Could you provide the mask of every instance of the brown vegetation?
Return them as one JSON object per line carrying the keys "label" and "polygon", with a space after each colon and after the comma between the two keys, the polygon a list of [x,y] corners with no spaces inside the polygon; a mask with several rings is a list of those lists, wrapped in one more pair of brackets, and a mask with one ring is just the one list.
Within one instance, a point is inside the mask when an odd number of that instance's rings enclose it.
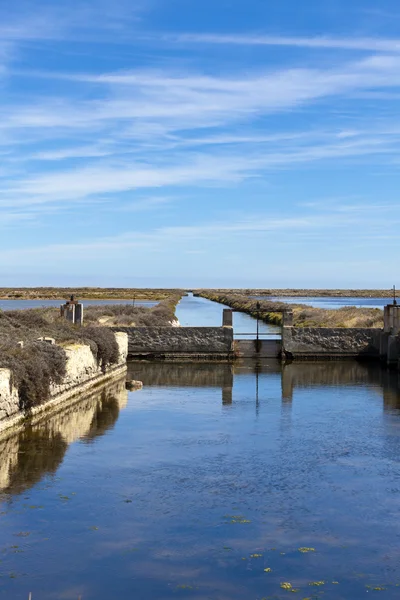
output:
{"label": "brown vegetation", "polygon": [[215,289],[211,290],[196,290],[201,294],[210,292],[219,294],[228,295],[232,294],[246,296],[287,297],[327,297],[350,298],[393,298],[393,290],[355,289]]}
{"label": "brown vegetation", "polygon": [[175,313],[176,306],[183,294],[173,294],[152,308],[138,307],[126,304],[114,305],[90,306],[85,308],[84,319],[86,323],[99,324],[107,326],[135,326],[139,327],[158,326],[171,326],[171,323],[176,320]]}
{"label": "brown vegetation", "polygon": [[[100,367],[105,371],[106,367],[118,362],[119,352],[115,337],[110,327],[119,325],[154,326],[170,326],[175,317],[175,308],[182,295],[170,295],[170,296],[152,308],[141,308],[128,305],[92,306],[85,308],[85,327],[78,327],[60,318],[58,309],[53,308],[7,311],[0,311],[0,368],[7,368],[12,371],[13,383],[18,390],[21,401],[21,409],[29,409],[42,403],[49,398],[51,384],[61,383],[65,374],[66,356],[63,345],[76,342],[88,344]],[[41,337],[49,337],[54,339],[57,345],[53,345],[37,340]],[[18,342],[23,342],[23,347],[18,346]]]}
{"label": "brown vegetation", "polygon": [[[42,403],[49,398],[51,383],[59,384],[65,375],[66,361],[66,356],[63,344],[75,342],[88,344],[99,365],[104,370],[108,364],[115,364],[118,360],[118,348],[113,332],[106,328],[94,327],[79,328],[54,316],[54,309],[37,309],[35,310],[0,312],[0,368],[11,369],[14,386],[18,389],[21,402],[21,409],[29,409]],[[53,337],[59,345],[52,345],[37,339],[41,337]],[[24,342],[22,348],[18,345],[20,341]]]}
{"label": "brown vegetation", "polygon": [[294,318],[294,325],[298,327],[320,327],[367,328],[371,327],[376,328],[383,327],[383,311],[379,309],[348,307],[332,310],[316,308],[301,304],[290,304],[286,303],[252,299],[247,296],[238,294],[222,294],[212,291],[201,291],[199,295],[210,300],[224,304],[236,310],[257,317],[257,303],[259,303],[259,318],[268,323],[282,325],[282,315],[285,311],[292,310]]}
{"label": "brown vegetation", "polygon": [[64,288],[40,287],[38,288],[0,288],[0,298],[13,300],[42,299],[66,299],[73,295],[77,298],[82,299],[96,299],[109,300],[113,299],[140,300],[159,301],[167,299],[173,295],[177,294],[182,295],[183,291],[175,289],[123,288],[92,288],[88,287],[78,288]]}

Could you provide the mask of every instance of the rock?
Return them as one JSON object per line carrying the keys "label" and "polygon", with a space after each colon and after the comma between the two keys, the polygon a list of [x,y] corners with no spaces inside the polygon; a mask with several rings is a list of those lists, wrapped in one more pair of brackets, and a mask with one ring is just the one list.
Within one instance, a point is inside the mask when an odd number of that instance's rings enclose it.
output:
{"label": "rock", "polygon": [[129,391],[135,391],[139,390],[143,388],[143,383],[140,381],[133,380],[130,380],[126,381],[126,389]]}

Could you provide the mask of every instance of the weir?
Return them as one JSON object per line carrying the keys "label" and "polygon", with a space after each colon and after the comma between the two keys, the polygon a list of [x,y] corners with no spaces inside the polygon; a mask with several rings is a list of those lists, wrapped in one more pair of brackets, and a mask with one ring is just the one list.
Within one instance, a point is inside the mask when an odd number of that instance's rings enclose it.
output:
{"label": "weir", "polygon": [[124,327],[115,329],[128,334],[128,357],[133,360],[202,361],[211,361],[232,362],[238,359],[280,359],[284,361],[343,360],[353,359],[372,360],[395,368],[399,367],[400,351],[400,307],[395,303],[385,307],[385,326],[383,330],[374,328],[336,328],[294,327],[293,322],[293,312],[289,309],[283,313],[283,321],[280,337],[272,333],[274,339],[264,339],[268,334],[249,333],[240,335],[249,339],[234,339],[233,317],[234,309],[223,309],[221,327]]}

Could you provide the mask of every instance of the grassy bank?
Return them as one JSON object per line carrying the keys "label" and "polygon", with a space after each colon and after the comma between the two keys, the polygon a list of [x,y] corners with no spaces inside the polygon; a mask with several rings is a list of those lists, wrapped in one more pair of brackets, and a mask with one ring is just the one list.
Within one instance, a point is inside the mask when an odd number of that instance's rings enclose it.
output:
{"label": "grassy bank", "polygon": [[[84,314],[84,327],[78,327],[60,318],[58,309],[53,308],[7,311],[0,311],[0,368],[11,369],[14,386],[18,389],[21,402],[21,409],[29,409],[46,401],[49,397],[51,384],[61,383],[65,375],[66,359],[65,346],[72,343],[81,343],[88,344],[100,367],[105,370],[107,366],[117,363],[119,358],[118,346],[110,326],[170,326],[175,319],[175,308],[182,294],[175,294],[168,297],[152,308],[137,308],[131,305],[91,306],[86,308]],[[55,339],[56,344],[52,345],[38,340],[41,336]]]}
{"label": "grassy bank", "polygon": [[98,299],[105,300],[128,300],[132,301],[133,299],[140,300],[158,301],[165,300],[176,294],[183,294],[183,291],[176,289],[124,288],[93,288],[89,287],[77,288],[66,288],[38,287],[36,288],[0,288],[0,299],[19,300],[36,300],[44,299],[48,300],[67,299],[72,295],[81,300],[87,299],[94,300]]}
{"label": "grassy bank", "polygon": [[284,311],[292,310],[294,317],[294,325],[298,327],[339,327],[348,328],[352,327],[359,328],[383,328],[383,312],[378,309],[347,307],[334,310],[315,308],[300,304],[292,304],[252,299],[242,294],[218,293],[213,290],[199,292],[199,295],[210,300],[229,306],[235,310],[257,317],[257,301],[260,305],[259,316],[266,323],[278,325],[282,325],[282,315]]}
{"label": "grassy bank", "polygon": [[[18,390],[22,411],[41,404],[49,399],[51,384],[61,384],[66,371],[66,355],[64,346],[73,343],[84,343],[89,345],[92,352],[100,367],[105,370],[108,365],[117,364],[119,357],[119,351],[115,336],[109,328],[91,326],[79,328],[63,320],[55,318],[45,310],[37,310],[0,312],[0,368],[9,369],[12,373],[12,383]],[[41,337],[50,337],[56,340],[55,346],[37,339]],[[23,342],[22,347],[17,342]]]}
{"label": "grassy bank", "polygon": [[224,289],[202,290],[196,290],[199,292],[213,292],[226,295],[231,294],[247,296],[289,297],[319,297],[356,298],[393,298],[393,290],[363,289],[264,289],[258,288],[248,289]]}
{"label": "grassy bank", "polygon": [[93,306],[86,307],[84,310],[84,321],[91,324],[111,326],[134,326],[139,327],[162,326],[170,326],[176,319],[175,314],[176,306],[182,297],[182,293],[175,293],[160,302],[152,308],[138,307],[128,304],[113,305]]}

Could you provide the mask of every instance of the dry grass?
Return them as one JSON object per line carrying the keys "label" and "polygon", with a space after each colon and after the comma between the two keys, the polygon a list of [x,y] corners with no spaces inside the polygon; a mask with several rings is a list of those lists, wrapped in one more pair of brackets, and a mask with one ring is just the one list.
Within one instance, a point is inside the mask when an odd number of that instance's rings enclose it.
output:
{"label": "dry grass", "polygon": [[[117,363],[119,352],[115,337],[112,331],[106,328],[96,327],[89,327],[79,328],[57,317],[57,311],[53,309],[34,309],[36,310],[0,312],[0,368],[7,368],[11,370],[14,384],[18,389],[21,403],[20,409],[29,409],[46,401],[49,397],[51,383],[60,383],[65,375],[66,359],[65,350],[59,345],[51,345],[45,342],[38,341],[38,337],[50,337],[55,339],[58,344],[75,342],[88,344],[100,367],[104,370],[108,365]],[[19,341],[23,342],[23,347],[17,346]]]}
{"label": "dry grass", "polygon": [[[108,365],[116,364],[120,355],[114,333],[110,330],[110,326],[126,325],[147,326],[170,326],[175,317],[175,308],[182,295],[172,295],[152,308],[136,308],[131,305],[119,305],[88,307],[85,311],[85,327],[77,327],[60,318],[58,309],[48,308],[0,312],[0,368],[9,368],[13,376],[13,383],[18,390],[21,401],[21,409],[29,409],[46,401],[49,397],[51,384],[61,382],[65,374],[66,362],[66,355],[62,345],[69,343],[87,343],[101,368],[104,372]],[[54,338],[57,345],[37,341],[40,336]],[[22,348],[17,345],[20,340],[25,344]],[[100,326],[105,318],[107,326]]]}
{"label": "dry grass", "polygon": [[201,294],[204,292],[209,293],[209,292],[226,295],[259,296],[282,297],[327,297],[350,298],[393,298],[393,289],[387,289],[384,290],[370,289],[288,289],[247,289],[229,289],[195,290]]}
{"label": "dry grass", "polygon": [[352,328],[383,328],[383,311],[379,309],[348,307],[332,310],[321,309],[299,304],[290,304],[282,302],[273,302],[265,300],[258,301],[239,294],[223,294],[212,291],[200,292],[200,296],[229,306],[235,310],[246,313],[254,317],[257,317],[257,301],[260,306],[259,314],[261,319],[267,323],[281,325],[282,321],[282,313],[292,309],[294,317],[294,325],[298,327],[329,327]]}
{"label": "dry grass", "polygon": [[176,306],[182,296],[181,294],[174,294],[162,301],[152,308],[136,307],[132,305],[124,304],[118,305],[90,306],[85,308],[84,319],[86,323],[97,324],[101,324],[107,326],[135,326],[139,327],[162,326],[171,326],[171,323],[176,320],[175,313]]}
{"label": "dry grass", "polygon": [[0,299],[17,299],[21,300],[28,299],[66,299],[73,295],[77,298],[82,299],[101,299],[105,300],[118,299],[116,300],[124,299],[132,301],[134,299],[158,301],[164,300],[169,298],[173,295],[185,293],[181,290],[173,289],[127,288],[92,288],[88,287],[78,288],[64,288],[41,287],[37,288],[0,288]]}

